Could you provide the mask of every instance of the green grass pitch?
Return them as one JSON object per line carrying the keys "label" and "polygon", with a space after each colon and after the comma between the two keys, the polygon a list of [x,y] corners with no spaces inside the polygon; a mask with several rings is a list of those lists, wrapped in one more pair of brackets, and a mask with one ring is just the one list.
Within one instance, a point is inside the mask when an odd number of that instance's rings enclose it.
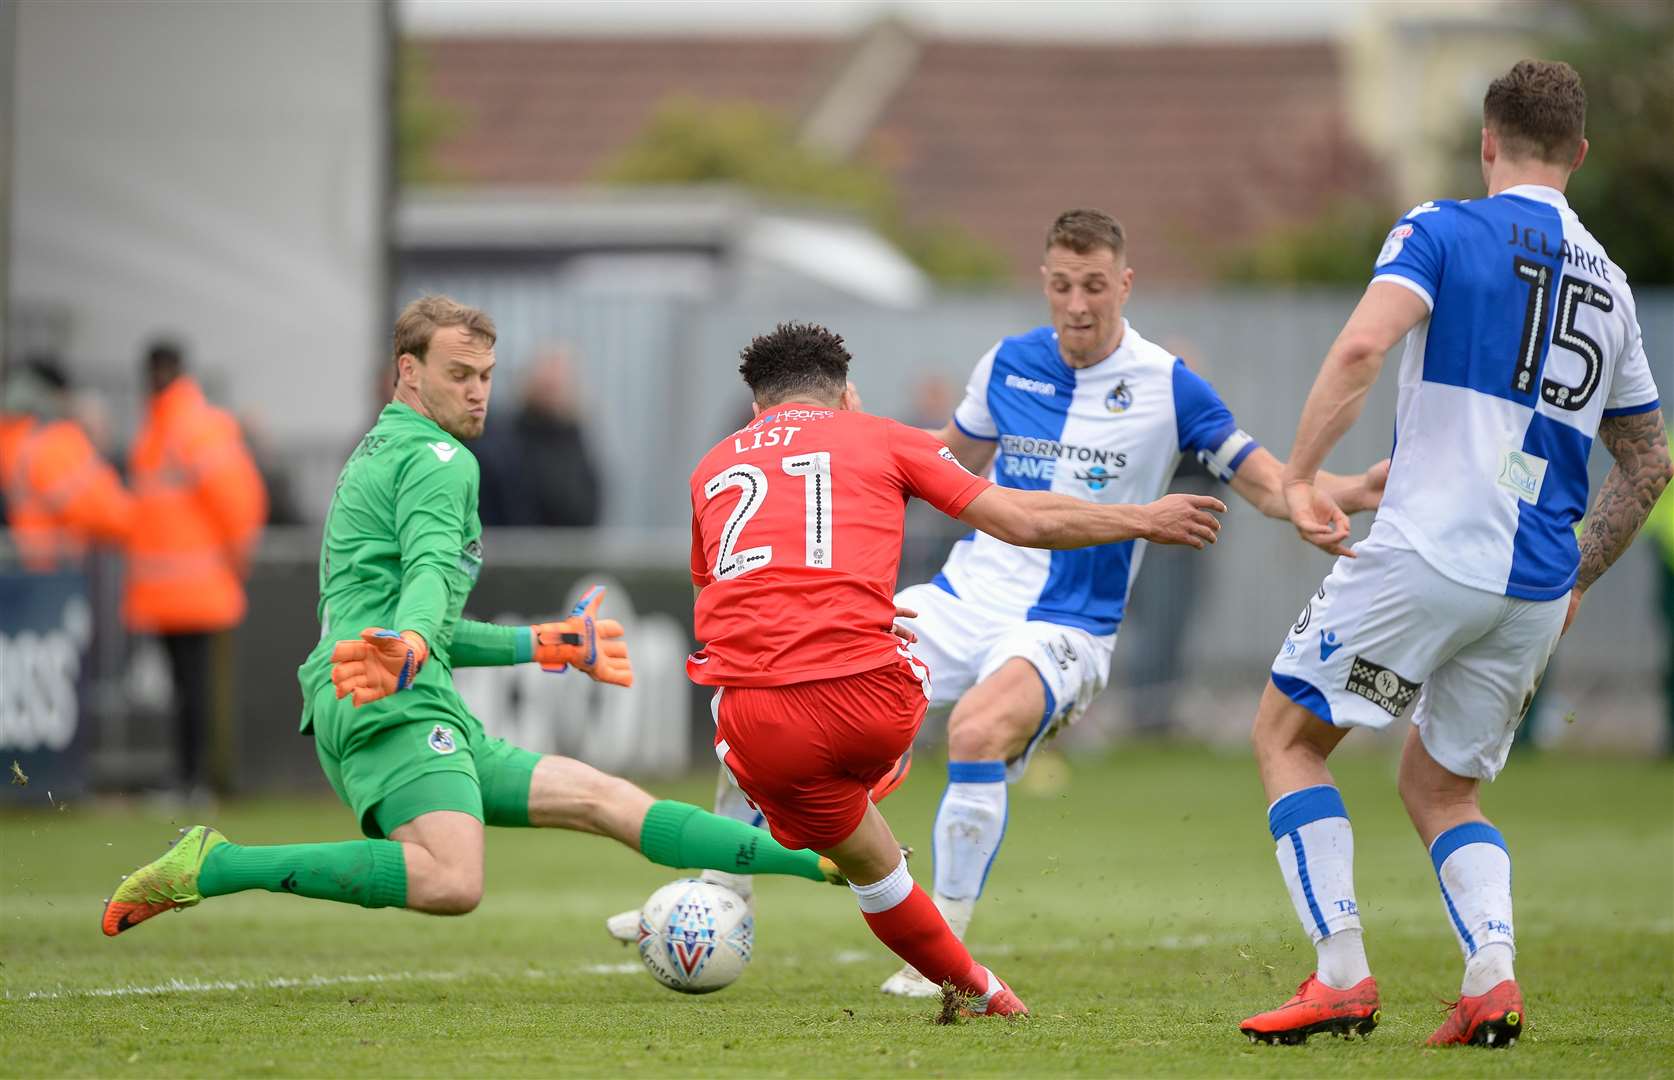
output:
{"label": "green grass pitch", "polygon": [[[670,875],[601,839],[541,831],[490,833],[487,899],[474,915],[448,920],[256,893],[217,899],[107,941],[97,930],[98,903],[121,873],[159,851],[178,823],[141,811],[72,806],[0,817],[0,1074],[22,1076],[309,1075],[1097,1075],[1656,1076],[1674,1071],[1674,765],[1552,757],[1515,760],[1484,798],[1513,850],[1520,973],[1532,1026],[1510,1052],[1421,1049],[1456,989],[1461,965],[1426,855],[1406,823],[1393,788],[1393,759],[1383,752],[1343,758],[1336,770],[1356,826],[1357,882],[1371,960],[1384,994],[1384,1024],[1365,1042],[1315,1038],[1299,1049],[1248,1045],[1235,1028],[1245,1014],[1278,1004],[1311,969],[1312,953],[1288,906],[1266,832],[1261,791],[1248,756],[1181,748],[1138,748],[1073,762],[1059,791],[1014,790],[1009,833],[972,931],[973,950],[1008,978],[1035,1012],[1027,1021],[932,1025],[933,1004],[884,998],[875,987],[896,965],[867,933],[848,891],[785,879],[762,885],[755,960],[738,984],[712,997],[681,997],[654,984],[631,950],[606,939],[601,919],[642,899]],[[242,843],[349,837],[350,814],[332,802],[305,800],[227,805],[213,822]],[[929,756],[885,808],[904,840],[924,852],[943,771]],[[706,803],[709,778],[656,785],[660,793]]]}

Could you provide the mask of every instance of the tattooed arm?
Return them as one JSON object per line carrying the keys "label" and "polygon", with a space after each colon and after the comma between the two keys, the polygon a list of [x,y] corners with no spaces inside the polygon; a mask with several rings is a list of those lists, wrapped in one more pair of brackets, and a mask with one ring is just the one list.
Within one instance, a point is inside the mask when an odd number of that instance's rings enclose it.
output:
{"label": "tattooed arm", "polygon": [[1597,433],[1615,461],[1586,520],[1580,543],[1580,564],[1578,577],[1571,599],[1569,621],[1573,618],[1583,593],[1618,559],[1641,527],[1674,471],[1660,409],[1642,413],[1603,419]]}

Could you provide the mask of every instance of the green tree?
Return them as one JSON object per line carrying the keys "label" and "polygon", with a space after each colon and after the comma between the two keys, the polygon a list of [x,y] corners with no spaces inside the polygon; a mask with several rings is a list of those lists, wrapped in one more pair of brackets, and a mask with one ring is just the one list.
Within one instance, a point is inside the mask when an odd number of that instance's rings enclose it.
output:
{"label": "green tree", "polygon": [[1309,221],[1274,229],[1249,243],[1235,248],[1220,260],[1215,275],[1222,281],[1245,284],[1364,284],[1370,275],[1372,261],[1400,212],[1373,200],[1341,199]]}
{"label": "green tree", "polygon": [[458,106],[437,98],[430,89],[430,60],[423,46],[410,42],[403,42],[398,46],[395,61],[395,104],[396,177],[399,184],[434,184],[454,179],[436,160],[437,147],[463,127],[463,117]]}
{"label": "green tree", "polygon": [[1550,42],[1548,55],[1571,63],[1582,74],[1588,97],[1587,134],[1592,147],[1582,168],[1575,174],[1566,193],[1572,206],[1633,283],[1674,284],[1674,216],[1668,205],[1674,190],[1674,6],[1665,2],[1635,3],[1572,2],[1560,6],[1572,16],[1576,30]]}
{"label": "green tree", "polygon": [[621,185],[730,183],[771,198],[809,203],[855,212],[893,241],[931,277],[944,284],[981,284],[1003,280],[1008,272],[1005,257],[992,245],[952,222],[909,223],[904,216],[893,179],[871,163],[836,160],[799,144],[790,125],[772,111],[750,103],[704,101],[676,97],[660,107],[642,132],[600,174],[601,182]]}

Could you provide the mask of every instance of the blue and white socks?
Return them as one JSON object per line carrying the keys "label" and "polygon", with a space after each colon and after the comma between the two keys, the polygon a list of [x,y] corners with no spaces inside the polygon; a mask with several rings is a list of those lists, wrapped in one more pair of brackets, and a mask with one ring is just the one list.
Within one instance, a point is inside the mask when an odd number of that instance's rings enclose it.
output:
{"label": "blue and white socks", "polygon": [[933,826],[934,900],[956,935],[962,939],[967,932],[971,916],[1005,832],[1008,814],[1008,798],[1005,761],[996,760],[976,762],[949,762],[947,786]]}
{"label": "blue and white socks", "polygon": [[[1353,834],[1340,793],[1334,786],[1321,785],[1286,794],[1269,807],[1269,824],[1281,870],[1298,916],[1318,950],[1318,978],[1328,986],[1346,989],[1369,976],[1352,877]],[[1434,839],[1430,851],[1446,914],[1467,962],[1460,993],[1477,997],[1512,977],[1515,948],[1512,919],[1510,858],[1501,833],[1489,823],[1473,822],[1449,828]]]}
{"label": "blue and white socks", "polygon": [[1353,884],[1353,834],[1341,796],[1336,787],[1321,784],[1284,795],[1270,806],[1268,813],[1270,831],[1276,843],[1276,855],[1299,920],[1315,944],[1318,955],[1318,979],[1334,989],[1348,989],[1370,976]]}
{"label": "blue and white socks", "polygon": [[1502,836],[1493,825],[1474,821],[1448,829],[1437,836],[1430,849],[1447,917],[1467,962],[1460,993],[1466,996],[1479,996],[1501,982],[1512,978],[1515,949],[1512,918],[1510,857]]}

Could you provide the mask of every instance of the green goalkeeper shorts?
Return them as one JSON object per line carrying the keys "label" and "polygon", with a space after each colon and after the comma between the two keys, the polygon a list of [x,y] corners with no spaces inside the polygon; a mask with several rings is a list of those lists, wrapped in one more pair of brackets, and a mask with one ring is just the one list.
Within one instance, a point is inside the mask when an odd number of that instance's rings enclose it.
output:
{"label": "green goalkeeper shorts", "polygon": [[337,699],[329,682],[313,694],[311,715],[317,755],[333,790],[354,813],[364,835],[378,839],[421,814],[442,809],[467,813],[490,826],[529,826],[528,800],[532,775],[540,755],[487,735],[454,689],[419,684],[356,709],[349,698]]}

